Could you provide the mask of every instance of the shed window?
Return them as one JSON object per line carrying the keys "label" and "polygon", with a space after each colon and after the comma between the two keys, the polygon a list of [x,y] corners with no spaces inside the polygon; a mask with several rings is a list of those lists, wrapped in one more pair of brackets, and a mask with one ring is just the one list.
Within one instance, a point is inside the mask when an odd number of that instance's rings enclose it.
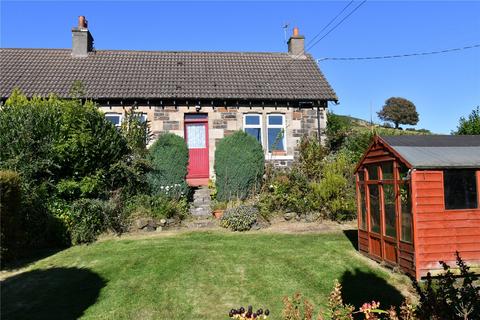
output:
{"label": "shed window", "polygon": [[412,221],[411,204],[410,189],[408,183],[404,183],[399,186],[401,206],[401,240],[407,242],[412,243]]}
{"label": "shed window", "polygon": [[385,162],[381,164],[382,174],[382,180],[393,180],[393,162]]}
{"label": "shed window", "polygon": [[370,201],[370,230],[371,232],[380,233],[380,209],[379,192],[378,185],[374,184],[370,184],[369,186],[368,184],[369,191]]}
{"label": "shed window", "polygon": [[365,192],[365,188],[364,184],[360,184],[359,186],[360,198],[360,204],[361,202],[360,208],[361,212],[360,229],[362,230],[366,230],[367,228],[367,220],[366,203]]}
{"label": "shed window", "polygon": [[248,134],[256,138],[259,143],[262,144],[262,126],[261,115],[257,114],[245,114],[244,117],[244,131]]}
{"label": "shed window", "polygon": [[268,152],[277,151],[286,151],[285,130],[285,118],[283,114],[270,114],[267,119],[268,141]]}
{"label": "shed window", "polygon": [[366,168],[367,168],[368,176],[368,180],[378,180],[378,166],[376,165],[367,165]]}
{"label": "shed window", "polygon": [[461,169],[463,170],[444,170],[444,184],[445,206],[446,210],[459,209],[470,209],[477,208],[477,195],[476,172],[475,170]]}

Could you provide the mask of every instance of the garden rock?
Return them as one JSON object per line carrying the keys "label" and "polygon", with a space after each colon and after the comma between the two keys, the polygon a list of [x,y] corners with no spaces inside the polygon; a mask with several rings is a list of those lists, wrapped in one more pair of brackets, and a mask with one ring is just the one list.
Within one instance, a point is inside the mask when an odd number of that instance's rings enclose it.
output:
{"label": "garden rock", "polygon": [[145,218],[140,218],[135,221],[135,224],[138,229],[142,229],[148,225],[149,223],[149,219]]}
{"label": "garden rock", "polygon": [[298,215],[294,212],[288,212],[284,214],[284,219],[287,221],[289,221],[296,217]]}
{"label": "garden rock", "polygon": [[159,224],[161,227],[165,227],[167,223],[167,220],[165,219],[161,219]]}
{"label": "garden rock", "polygon": [[158,226],[156,229],[156,232],[161,232],[163,230],[162,226]]}
{"label": "garden rock", "polygon": [[309,215],[308,213],[305,217],[305,221],[308,223],[311,223],[316,221],[317,220],[317,216],[315,214],[311,213]]}
{"label": "garden rock", "polygon": [[261,228],[260,224],[256,223],[252,226],[252,228],[250,229],[255,230],[260,230]]}

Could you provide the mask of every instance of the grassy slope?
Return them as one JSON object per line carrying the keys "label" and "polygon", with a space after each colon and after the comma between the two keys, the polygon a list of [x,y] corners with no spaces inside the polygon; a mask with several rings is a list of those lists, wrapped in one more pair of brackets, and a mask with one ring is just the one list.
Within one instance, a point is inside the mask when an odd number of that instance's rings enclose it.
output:
{"label": "grassy slope", "polygon": [[382,301],[383,306],[401,303],[402,297],[394,285],[408,282],[405,277],[392,274],[369,262],[358,254],[344,233],[291,235],[283,234],[197,232],[172,236],[135,240],[110,240],[87,246],[74,247],[33,264],[24,272],[9,278],[2,283],[1,309],[2,319],[45,319],[72,319],[82,316],[86,319],[223,319],[230,308],[251,304],[272,310],[274,320],[282,310],[282,297],[300,291],[317,305],[325,306],[335,278],[339,279],[344,287],[344,293],[346,301],[357,304],[374,299]]}

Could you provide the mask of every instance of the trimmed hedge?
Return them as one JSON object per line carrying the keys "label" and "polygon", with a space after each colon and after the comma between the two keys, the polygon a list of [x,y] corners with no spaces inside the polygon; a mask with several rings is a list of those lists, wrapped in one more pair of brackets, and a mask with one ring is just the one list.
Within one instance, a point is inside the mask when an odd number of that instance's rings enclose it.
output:
{"label": "trimmed hedge", "polygon": [[218,144],[215,153],[215,162],[214,167],[216,175],[217,199],[221,201],[229,200],[237,198],[244,199],[260,189],[262,178],[264,173],[265,159],[263,150],[261,144],[253,137],[242,131],[238,131],[224,138]]}
{"label": "trimmed hedge", "polygon": [[0,172],[0,231],[1,243],[0,258],[2,261],[12,256],[12,252],[17,246],[20,239],[21,226],[23,223],[23,219],[21,209],[21,180],[19,174],[13,171],[7,170]]}
{"label": "trimmed hedge", "polygon": [[186,179],[189,154],[187,145],[183,138],[177,135],[170,133],[161,134],[149,150],[149,158],[151,162],[153,171],[148,174],[148,180],[152,193],[156,195],[163,194],[175,199],[187,194],[188,188],[186,183]]}

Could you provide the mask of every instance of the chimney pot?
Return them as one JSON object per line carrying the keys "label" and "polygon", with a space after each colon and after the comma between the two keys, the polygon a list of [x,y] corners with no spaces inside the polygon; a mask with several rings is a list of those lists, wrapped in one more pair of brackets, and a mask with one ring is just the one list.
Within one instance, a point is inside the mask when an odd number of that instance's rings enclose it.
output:
{"label": "chimney pot", "polygon": [[88,22],[85,17],[86,16],[79,16],[78,19],[78,27],[81,28],[87,28],[88,26]]}
{"label": "chimney pot", "polygon": [[293,30],[293,35],[294,37],[298,37],[299,35],[299,31],[298,27],[294,27]]}

